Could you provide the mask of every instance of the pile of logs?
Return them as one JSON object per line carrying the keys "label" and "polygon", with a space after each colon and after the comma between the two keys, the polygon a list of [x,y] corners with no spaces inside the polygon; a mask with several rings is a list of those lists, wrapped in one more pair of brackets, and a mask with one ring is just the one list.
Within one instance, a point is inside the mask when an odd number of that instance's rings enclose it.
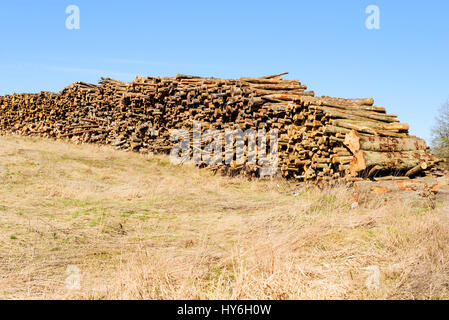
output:
{"label": "pile of logs", "polygon": [[[138,77],[130,83],[109,79],[101,79],[98,85],[77,82],[57,93],[43,92],[35,94],[14,94],[0,97],[0,131],[27,135],[37,135],[75,141],[107,144],[130,151],[168,153],[175,143],[170,138],[172,128],[193,131],[193,121],[200,123],[202,131],[213,128],[221,131],[254,129],[277,130],[279,137],[279,171],[285,177],[302,181],[345,180],[358,180],[391,175],[409,177],[423,175],[432,170],[441,161],[431,154],[424,140],[408,135],[409,126],[399,122],[396,115],[387,114],[385,108],[374,105],[373,99],[348,99],[325,97],[318,97],[298,80],[283,80],[282,74],[258,78],[242,78],[238,80],[207,78],[182,75],[175,77]],[[259,164],[249,166],[232,161],[227,165],[216,165],[213,169],[226,173],[244,173],[257,176]],[[230,156],[223,152],[223,161]]]}

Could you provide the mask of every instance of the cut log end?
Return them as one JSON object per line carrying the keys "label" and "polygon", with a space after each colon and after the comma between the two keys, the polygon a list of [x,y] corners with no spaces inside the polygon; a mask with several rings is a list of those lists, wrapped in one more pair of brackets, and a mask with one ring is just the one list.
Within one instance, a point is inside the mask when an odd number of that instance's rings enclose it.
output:
{"label": "cut log end", "polygon": [[350,164],[350,172],[353,177],[355,177],[359,174],[358,173],[366,169],[367,167],[366,161],[365,158],[363,151],[357,151],[354,155],[352,162]]}
{"label": "cut log end", "polygon": [[348,147],[350,151],[354,154],[358,151],[360,150],[360,138],[357,134],[356,131],[352,130],[345,136],[344,144]]}

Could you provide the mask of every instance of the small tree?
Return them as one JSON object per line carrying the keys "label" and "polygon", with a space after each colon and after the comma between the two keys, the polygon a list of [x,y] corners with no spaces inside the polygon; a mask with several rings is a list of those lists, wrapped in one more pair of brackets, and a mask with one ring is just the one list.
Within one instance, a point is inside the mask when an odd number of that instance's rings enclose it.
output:
{"label": "small tree", "polygon": [[439,157],[444,158],[449,158],[449,101],[442,105],[436,118],[436,122],[432,130],[432,144],[431,142],[433,152]]}

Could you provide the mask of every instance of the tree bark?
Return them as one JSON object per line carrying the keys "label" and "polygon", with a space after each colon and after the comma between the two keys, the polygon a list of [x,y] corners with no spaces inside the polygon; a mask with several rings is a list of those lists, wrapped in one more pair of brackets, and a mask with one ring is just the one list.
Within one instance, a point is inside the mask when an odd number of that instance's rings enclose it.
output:
{"label": "tree bark", "polygon": [[409,170],[423,163],[431,163],[435,161],[435,157],[423,150],[396,152],[379,152],[359,150],[354,155],[354,157],[350,165],[351,175],[356,176],[360,172],[373,166],[379,165],[392,171]]}
{"label": "tree bark", "polygon": [[371,136],[358,134],[355,130],[350,131],[352,132],[347,133],[345,139],[344,144],[350,149],[352,153],[356,153],[360,150],[382,152],[398,152],[407,151],[426,150],[427,148],[426,142],[422,139],[415,137],[411,136],[402,138]]}

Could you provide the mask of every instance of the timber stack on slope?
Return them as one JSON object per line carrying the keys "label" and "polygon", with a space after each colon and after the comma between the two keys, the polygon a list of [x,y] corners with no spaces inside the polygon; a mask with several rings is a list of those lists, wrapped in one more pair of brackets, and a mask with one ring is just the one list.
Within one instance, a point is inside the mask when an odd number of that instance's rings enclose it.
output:
{"label": "timber stack on slope", "polygon": [[[200,124],[203,134],[207,129],[228,130],[279,130],[279,165],[281,174],[285,177],[305,181],[344,179],[353,180],[393,175],[408,177],[423,175],[441,161],[432,155],[423,140],[409,135],[409,126],[398,121],[396,115],[388,115],[384,107],[374,106],[374,99],[346,99],[317,96],[298,80],[283,80],[281,74],[260,78],[242,78],[238,80],[208,78],[180,75],[176,77],[137,77],[131,84],[107,78],[100,81],[99,85],[76,82],[58,93],[16,94],[0,97],[0,130],[18,134],[70,139],[74,141],[108,144],[130,151],[168,153],[175,143],[170,138],[171,129],[186,129],[193,133],[193,120]],[[231,159],[228,165],[214,165],[212,169],[231,174],[244,173],[255,176],[263,164],[258,163],[250,165],[239,163],[234,153],[223,152],[222,160]],[[246,147],[245,152],[246,160],[252,156]],[[201,143],[201,149],[209,143],[205,138]]]}

